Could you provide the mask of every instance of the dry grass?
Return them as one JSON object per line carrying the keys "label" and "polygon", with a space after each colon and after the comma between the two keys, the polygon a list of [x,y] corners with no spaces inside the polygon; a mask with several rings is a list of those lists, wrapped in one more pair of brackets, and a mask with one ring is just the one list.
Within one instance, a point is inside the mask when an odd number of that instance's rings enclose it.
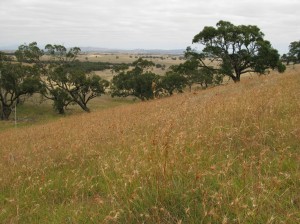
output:
{"label": "dry grass", "polygon": [[[82,61],[97,62],[120,63],[131,63],[138,59],[140,57],[147,57],[146,60],[152,61],[156,64],[160,64],[165,66],[165,71],[160,68],[153,67],[152,72],[153,72],[160,75],[164,75],[166,71],[169,67],[173,65],[177,65],[185,61],[179,60],[179,56],[166,55],[160,54],[162,55],[139,54],[117,53],[84,53],[86,54],[81,54],[78,56],[78,60]],[[111,80],[114,74],[112,74],[111,69],[106,69],[108,70],[99,71],[95,71],[96,74],[105,79],[109,81]],[[45,60],[50,60],[49,56],[43,56],[42,59]],[[171,59],[176,57],[176,60]],[[148,58],[148,57],[152,57],[153,58]]]}
{"label": "dry grass", "polygon": [[0,223],[7,223],[251,223],[300,223],[300,156],[300,73],[299,68],[282,75],[274,74],[264,77],[244,78],[240,84],[230,84],[203,91],[178,95],[169,98],[119,107],[61,119],[55,122],[31,127],[0,132],[1,145],[0,156]]}
{"label": "dry grass", "polygon": [[[53,102],[50,100],[42,100],[41,94],[35,94],[25,99],[24,103],[17,106],[17,128],[34,125],[43,123],[43,124],[62,118],[75,115],[81,114],[86,112],[81,109],[78,105],[69,105],[63,116],[54,111],[52,106]],[[134,103],[133,98],[121,98],[117,97],[113,98],[107,94],[95,98],[89,102],[88,107],[93,111],[106,110],[104,109],[115,107],[122,105],[130,104]],[[0,132],[8,129],[15,128],[14,111],[13,111],[10,117],[10,121],[0,121]]]}
{"label": "dry grass", "polygon": [[[165,71],[160,68],[155,68],[157,67],[152,68],[152,72],[153,72],[160,75],[164,75],[166,71],[169,67],[173,65],[177,65],[183,62],[183,60],[179,60],[179,56],[161,55],[141,55],[137,54],[117,53],[112,54],[100,53],[94,54],[90,53],[86,54],[81,54],[78,59],[81,61],[99,62],[120,63],[131,63],[138,59],[140,57],[146,56],[150,56],[154,58],[144,58],[150,61],[152,61],[156,64],[160,64],[165,66]],[[95,73],[101,77],[109,81],[112,79],[113,75],[110,69],[106,69],[108,70],[100,71],[96,71]],[[176,56],[176,61],[171,58],[175,58]]]}
{"label": "dry grass", "polygon": [[[178,59],[179,56],[164,55],[164,54],[157,55],[153,54],[153,55],[148,54],[142,55],[144,54],[138,54],[118,53],[110,53],[112,54],[106,53],[98,53],[94,54],[92,53],[89,53],[85,54],[80,54],[78,58],[81,61],[85,61],[87,60],[93,62],[100,62],[121,63],[131,63],[136,60],[140,57],[149,57],[144,59],[150,60],[157,64],[157,63],[164,64],[168,67],[172,65],[181,63],[183,61]],[[176,56],[176,61],[171,58],[175,58]],[[152,57],[154,58],[149,58]]]}

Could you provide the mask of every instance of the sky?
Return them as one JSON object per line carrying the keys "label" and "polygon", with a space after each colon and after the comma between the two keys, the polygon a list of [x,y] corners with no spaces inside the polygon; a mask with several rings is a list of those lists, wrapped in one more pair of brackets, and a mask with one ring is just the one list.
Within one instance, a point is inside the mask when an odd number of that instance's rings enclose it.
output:
{"label": "sky", "polygon": [[215,26],[219,20],[229,21],[236,25],[257,25],[265,35],[265,39],[269,40],[276,49],[283,53],[287,52],[289,43],[300,40],[300,0],[294,0],[0,0],[0,48],[15,46],[35,41],[42,47],[48,43],[55,44],[61,44],[67,47],[98,47],[116,49],[184,49],[192,44],[192,38],[206,26]]}

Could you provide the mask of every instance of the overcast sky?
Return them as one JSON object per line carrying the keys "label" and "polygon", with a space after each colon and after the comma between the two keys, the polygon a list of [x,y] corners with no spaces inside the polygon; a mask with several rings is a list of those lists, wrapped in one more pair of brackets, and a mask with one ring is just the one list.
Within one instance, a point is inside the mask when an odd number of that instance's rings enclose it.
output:
{"label": "overcast sky", "polygon": [[300,40],[300,0],[0,0],[0,47],[19,45],[35,41],[42,46],[48,43],[55,44],[62,44],[68,47],[76,46],[85,47],[91,46],[96,47],[131,49],[141,48],[146,49],[184,49],[191,44],[192,38],[206,26],[214,26],[220,20],[226,20],[235,24],[256,25],[265,33],[265,37],[282,53],[287,52],[290,41]]}

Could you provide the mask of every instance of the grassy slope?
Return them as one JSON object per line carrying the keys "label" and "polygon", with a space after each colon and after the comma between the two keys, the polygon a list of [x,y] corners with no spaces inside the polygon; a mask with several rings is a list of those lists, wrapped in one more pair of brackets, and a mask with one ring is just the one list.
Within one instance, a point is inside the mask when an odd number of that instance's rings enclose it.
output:
{"label": "grassy slope", "polygon": [[249,223],[300,223],[300,155],[300,72],[293,70],[283,75],[274,75],[250,79],[246,78],[240,84],[230,84],[191,94],[187,93],[164,99],[124,106],[63,118],[54,122],[0,132],[0,223],[115,223]]}
{"label": "grassy slope", "polygon": [[[52,104],[53,102],[49,100],[41,102],[41,99],[39,95],[35,95],[27,99],[23,105],[18,105],[17,110],[17,127],[31,126],[33,125],[50,122],[65,117],[86,113],[77,105],[69,105],[64,115],[60,115],[53,110]],[[135,103],[132,98],[119,98],[117,97],[113,98],[108,95],[103,95],[93,99],[89,102],[88,107],[93,111],[99,111],[105,109],[111,108],[122,105]],[[10,129],[15,127],[14,116],[14,110],[10,117],[9,121],[0,121],[0,132],[4,130]]]}

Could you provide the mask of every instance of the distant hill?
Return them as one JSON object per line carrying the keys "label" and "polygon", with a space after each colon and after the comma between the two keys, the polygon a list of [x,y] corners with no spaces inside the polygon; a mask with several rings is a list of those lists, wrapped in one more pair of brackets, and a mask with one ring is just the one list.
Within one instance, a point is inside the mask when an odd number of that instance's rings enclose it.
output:
{"label": "distant hill", "polygon": [[18,49],[18,46],[16,45],[2,46],[0,44],[0,51],[11,52],[12,52]]}
{"label": "distant hill", "polygon": [[185,49],[172,49],[168,50],[162,49],[131,49],[133,50],[127,49],[111,49],[107,48],[89,47],[80,47],[83,53],[84,52],[88,52],[107,53],[120,53],[139,54],[166,54],[179,55],[184,54]]}
{"label": "distant hill", "polygon": [[[82,51],[82,52],[91,53],[89,52],[106,53],[119,53],[138,54],[163,54],[180,55],[184,54],[185,49],[172,49],[168,50],[162,49],[115,49],[96,47],[80,47]],[[12,45],[8,46],[0,46],[0,51],[11,52],[12,52],[18,49],[18,46],[16,45]],[[44,47],[39,46],[42,48]]]}

